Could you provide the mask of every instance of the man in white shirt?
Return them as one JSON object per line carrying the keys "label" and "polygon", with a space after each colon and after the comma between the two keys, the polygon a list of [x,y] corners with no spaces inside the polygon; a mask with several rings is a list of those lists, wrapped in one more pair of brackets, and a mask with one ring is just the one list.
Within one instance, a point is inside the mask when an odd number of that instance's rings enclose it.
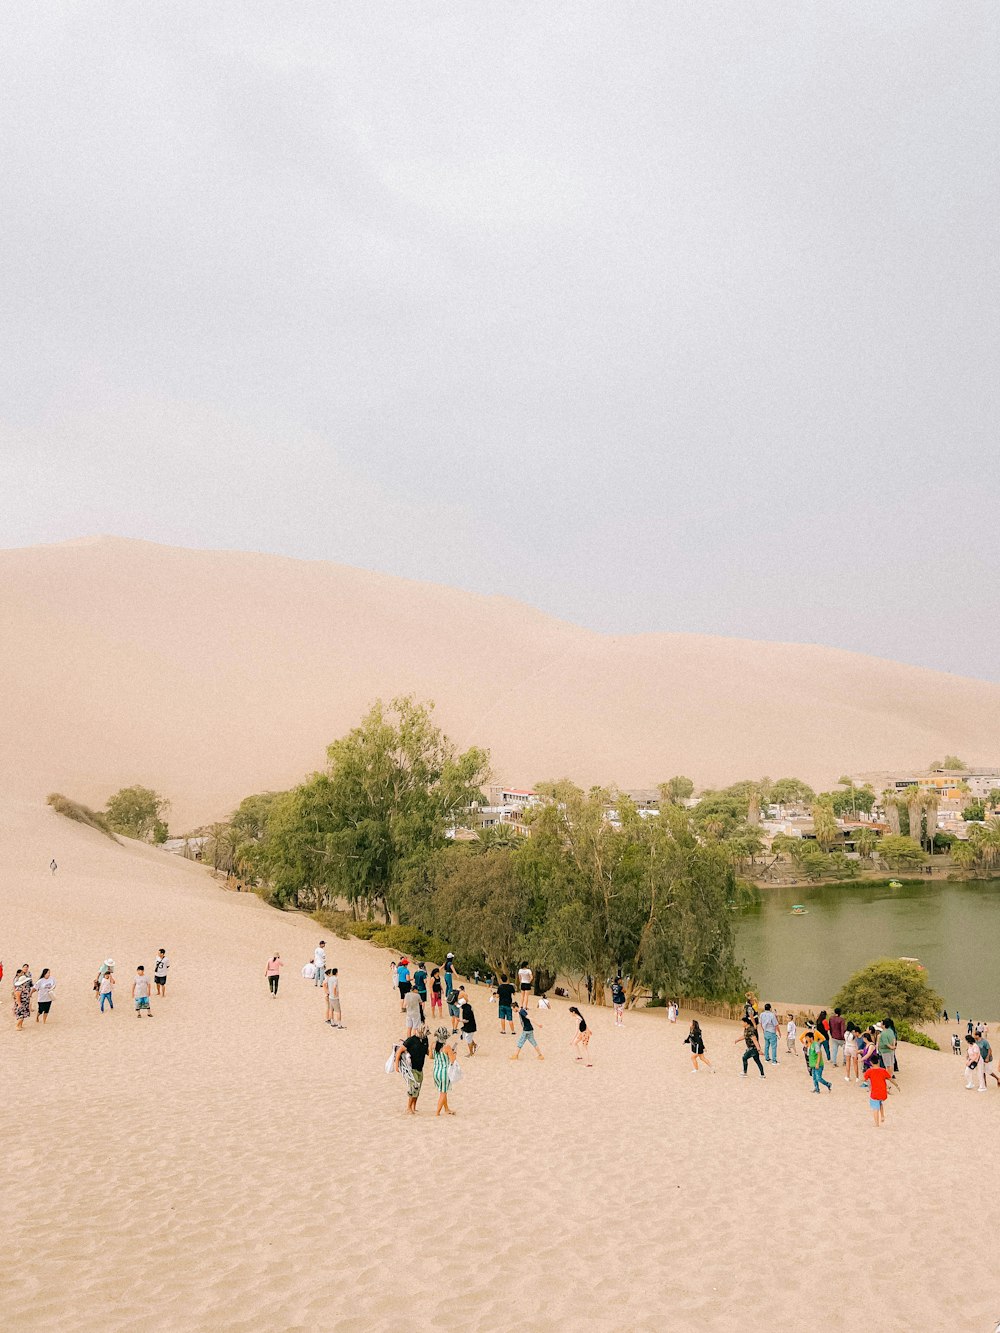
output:
{"label": "man in white shirt", "polygon": [[164,996],[167,979],[167,974],[170,964],[164,949],[160,948],[154,966],[154,979],[157,996]]}
{"label": "man in white shirt", "polygon": [[314,986],[318,987],[324,984],[326,965],[325,940],[321,940],[314,952]]}

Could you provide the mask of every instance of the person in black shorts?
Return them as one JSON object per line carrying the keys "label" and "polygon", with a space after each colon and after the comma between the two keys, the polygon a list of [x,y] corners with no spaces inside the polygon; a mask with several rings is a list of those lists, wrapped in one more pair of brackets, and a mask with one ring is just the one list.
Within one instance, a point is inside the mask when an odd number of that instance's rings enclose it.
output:
{"label": "person in black shorts", "polygon": [[157,995],[161,996],[165,995],[165,989],[167,981],[167,974],[170,964],[164,948],[160,948],[154,966],[153,976]]}

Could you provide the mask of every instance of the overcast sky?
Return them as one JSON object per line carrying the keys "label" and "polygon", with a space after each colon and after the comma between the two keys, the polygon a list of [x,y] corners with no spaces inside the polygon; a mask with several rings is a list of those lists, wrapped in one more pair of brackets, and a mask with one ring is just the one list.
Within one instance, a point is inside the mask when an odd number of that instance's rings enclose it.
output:
{"label": "overcast sky", "polygon": [[967,674],[1000,679],[998,500],[1000,8],[991,3],[461,4],[33,3],[5,6],[0,64],[0,301],[0,545],[13,546],[107,532],[184,545],[252,549],[331,560],[522,599],[566,618],[607,631],[683,630],[832,644]]}

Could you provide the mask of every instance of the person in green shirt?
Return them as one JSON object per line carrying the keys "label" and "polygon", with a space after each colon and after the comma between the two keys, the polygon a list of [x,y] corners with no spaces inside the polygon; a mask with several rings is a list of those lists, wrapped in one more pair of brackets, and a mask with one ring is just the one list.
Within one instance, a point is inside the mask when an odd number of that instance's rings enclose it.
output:
{"label": "person in green shirt", "polygon": [[813,1092],[819,1094],[821,1084],[832,1092],[832,1084],[823,1077],[823,1071],[825,1063],[825,1052],[823,1042],[817,1033],[807,1052],[807,1060],[813,1082]]}
{"label": "person in green shirt", "polygon": [[888,1072],[891,1080],[895,1078],[895,1050],[897,1042],[896,1035],[890,1019],[886,1019],[883,1023],[874,1025],[878,1033],[877,1042],[877,1047],[883,1066]]}

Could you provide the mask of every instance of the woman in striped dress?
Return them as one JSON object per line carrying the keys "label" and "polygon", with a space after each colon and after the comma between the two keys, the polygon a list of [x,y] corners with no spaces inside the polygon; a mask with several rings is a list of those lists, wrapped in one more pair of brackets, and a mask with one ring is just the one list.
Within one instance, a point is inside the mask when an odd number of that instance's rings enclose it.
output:
{"label": "woman in striped dress", "polygon": [[454,1115],[448,1104],[451,1066],[456,1056],[449,1043],[451,1035],[446,1027],[442,1026],[435,1030],[436,1039],[433,1060],[433,1073],[434,1083],[439,1095],[436,1114]]}

